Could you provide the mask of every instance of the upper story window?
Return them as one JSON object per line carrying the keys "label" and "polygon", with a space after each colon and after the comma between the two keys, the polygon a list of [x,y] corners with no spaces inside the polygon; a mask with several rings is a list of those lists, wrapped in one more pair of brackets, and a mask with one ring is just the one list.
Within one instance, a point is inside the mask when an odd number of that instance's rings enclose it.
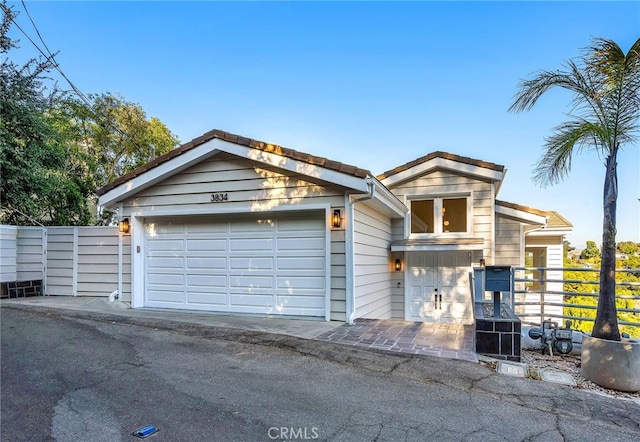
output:
{"label": "upper story window", "polygon": [[445,198],[418,199],[410,201],[411,215],[411,234],[434,234],[465,233],[469,231],[469,209],[468,204],[469,198],[465,196],[455,196],[457,197]]}

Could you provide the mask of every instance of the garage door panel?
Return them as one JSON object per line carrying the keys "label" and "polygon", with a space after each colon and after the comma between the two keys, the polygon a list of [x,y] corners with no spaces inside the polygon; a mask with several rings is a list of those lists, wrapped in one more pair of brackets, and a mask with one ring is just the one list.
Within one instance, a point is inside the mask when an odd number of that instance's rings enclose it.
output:
{"label": "garage door panel", "polygon": [[224,257],[215,258],[199,257],[188,257],[187,260],[187,268],[190,269],[220,270],[226,270],[227,266],[227,259]]}
{"label": "garage door panel", "polygon": [[293,290],[308,289],[314,289],[318,290],[324,288],[324,276],[320,275],[313,277],[306,275],[301,275],[297,277],[286,276],[288,277],[277,277],[277,285],[278,289],[289,289]]}
{"label": "garage door panel", "polygon": [[184,260],[182,257],[153,256],[152,256],[147,257],[147,263],[148,269],[172,269],[181,268],[183,264]]}
{"label": "garage door panel", "polygon": [[202,252],[202,251],[210,253],[213,252],[226,252],[227,248],[227,240],[223,238],[219,239],[207,239],[200,238],[196,239],[190,239],[186,240],[187,246],[186,248],[188,252]]}
{"label": "garage door panel", "polygon": [[270,252],[273,251],[274,245],[274,238],[236,238],[229,240],[229,250],[231,253],[236,252],[240,252],[253,251],[257,252],[262,251],[266,251]]}
{"label": "garage door panel", "polygon": [[211,234],[226,234],[228,231],[228,225],[225,223],[212,223],[209,221],[202,221],[198,222],[192,222],[185,225],[185,232],[189,235],[203,236],[202,233],[206,238],[206,235]]}
{"label": "garage door panel", "polygon": [[181,304],[184,302],[184,293],[181,288],[175,291],[161,290],[154,290],[151,286],[147,290],[147,294],[148,300],[156,302],[170,303]]}
{"label": "garage door panel", "polygon": [[272,295],[268,294],[262,295],[238,294],[231,293],[230,298],[230,302],[231,306],[240,307],[272,307],[274,299]]}
{"label": "garage door panel", "polygon": [[324,212],[313,214],[280,214],[276,216],[262,216],[251,219],[246,217],[221,219],[199,218],[180,220],[148,220],[145,224],[145,306],[231,312],[325,316],[325,299],[327,290],[326,261],[327,230]]}
{"label": "garage door panel", "polygon": [[314,296],[298,296],[282,295],[277,297],[278,305],[286,308],[307,309],[311,309],[324,312],[324,302],[320,299]]}
{"label": "garage door panel", "polygon": [[265,288],[269,289],[273,288],[273,277],[269,276],[259,276],[237,275],[231,275],[230,280],[230,288],[243,288],[252,289],[254,288],[265,289]]}
{"label": "garage door panel", "polygon": [[277,258],[277,267],[279,271],[296,270],[324,270],[325,261],[324,257],[296,256],[298,257],[281,257]]}
{"label": "garage door panel", "polygon": [[227,297],[226,291],[217,293],[213,292],[199,292],[189,291],[187,294],[187,302],[195,304],[215,306],[226,306],[228,302]]}
{"label": "garage door panel", "polygon": [[256,232],[273,232],[275,229],[275,221],[270,219],[260,219],[256,220],[234,220],[230,225],[230,233],[241,233],[243,232],[252,234]]}
{"label": "garage door panel", "polygon": [[299,251],[303,250],[308,251],[324,251],[325,245],[325,239],[317,237],[313,238],[306,237],[302,238],[298,237],[284,238],[280,237],[277,241],[279,251]]}
{"label": "garage door panel", "polygon": [[152,274],[153,278],[153,283],[148,285],[151,287],[155,286],[160,287],[173,285],[177,287],[181,287],[184,285],[185,277],[183,274],[160,273],[158,274]]}
{"label": "garage door panel", "polygon": [[156,240],[149,243],[147,248],[148,252],[153,252],[182,251],[184,248],[184,241],[181,239],[165,239],[161,240]]}
{"label": "garage door panel", "polygon": [[240,269],[252,271],[259,270],[274,270],[274,258],[270,257],[239,257],[235,258],[230,258],[230,270],[238,270]]}
{"label": "garage door panel", "polygon": [[227,283],[227,275],[197,275],[189,274],[186,279],[187,289],[195,286],[210,287],[213,289],[218,288],[226,288],[228,284]]}

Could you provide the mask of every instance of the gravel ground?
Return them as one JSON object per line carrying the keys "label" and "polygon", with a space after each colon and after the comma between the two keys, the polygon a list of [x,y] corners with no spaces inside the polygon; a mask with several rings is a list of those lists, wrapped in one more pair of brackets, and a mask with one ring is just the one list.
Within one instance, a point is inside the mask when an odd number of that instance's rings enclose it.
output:
{"label": "gravel ground", "polygon": [[574,355],[557,355],[551,356],[547,354],[542,355],[540,351],[523,350],[521,353],[521,362],[527,364],[529,368],[529,377],[536,379],[540,379],[538,371],[544,369],[552,369],[568,373],[573,377],[577,384],[577,388],[583,390],[587,390],[617,398],[628,399],[640,404],[640,392],[634,393],[621,392],[604,388],[588,380],[581,376],[581,360],[580,356]]}

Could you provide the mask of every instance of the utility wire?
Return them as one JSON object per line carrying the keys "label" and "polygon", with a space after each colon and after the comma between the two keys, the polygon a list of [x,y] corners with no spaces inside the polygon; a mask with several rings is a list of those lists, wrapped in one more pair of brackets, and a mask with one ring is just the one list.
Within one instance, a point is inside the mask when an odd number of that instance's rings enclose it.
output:
{"label": "utility wire", "polygon": [[[48,61],[52,62],[54,67],[66,81],[74,91],[89,108],[93,114],[101,120],[103,126],[105,123],[122,135],[129,139],[138,149],[142,150],[141,146],[127,133],[121,129],[114,123],[98,112],[95,108],[93,103],[90,98],[85,95],[66,75],[62,70],[55,57],[56,54],[51,53],[48,47],[44,41],[23,0],[22,0],[22,4],[26,13],[40,40],[47,51],[46,54],[39,46],[22,28],[16,21],[14,16],[11,16],[11,20],[22,33],[45,58]],[[6,15],[9,11],[4,11]]]}

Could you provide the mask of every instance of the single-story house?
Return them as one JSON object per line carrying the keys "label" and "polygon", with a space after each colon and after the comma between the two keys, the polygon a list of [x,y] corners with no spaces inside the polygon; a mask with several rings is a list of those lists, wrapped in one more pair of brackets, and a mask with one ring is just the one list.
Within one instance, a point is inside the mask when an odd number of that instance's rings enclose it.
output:
{"label": "single-story house", "polygon": [[127,221],[132,260],[123,267],[131,276],[131,290],[120,295],[135,308],[144,307],[321,318],[352,323],[357,318],[397,319],[415,321],[470,323],[472,319],[471,273],[474,267],[493,264],[523,266],[527,254],[535,256],[536,264],[562,267],[563,236],[571,230],[571,224],[558,214],[496,199],[506,172],[505,166],[443,152],[434,152],[376,176],[357,167],[214,129],[100,188],[99,204]]}

